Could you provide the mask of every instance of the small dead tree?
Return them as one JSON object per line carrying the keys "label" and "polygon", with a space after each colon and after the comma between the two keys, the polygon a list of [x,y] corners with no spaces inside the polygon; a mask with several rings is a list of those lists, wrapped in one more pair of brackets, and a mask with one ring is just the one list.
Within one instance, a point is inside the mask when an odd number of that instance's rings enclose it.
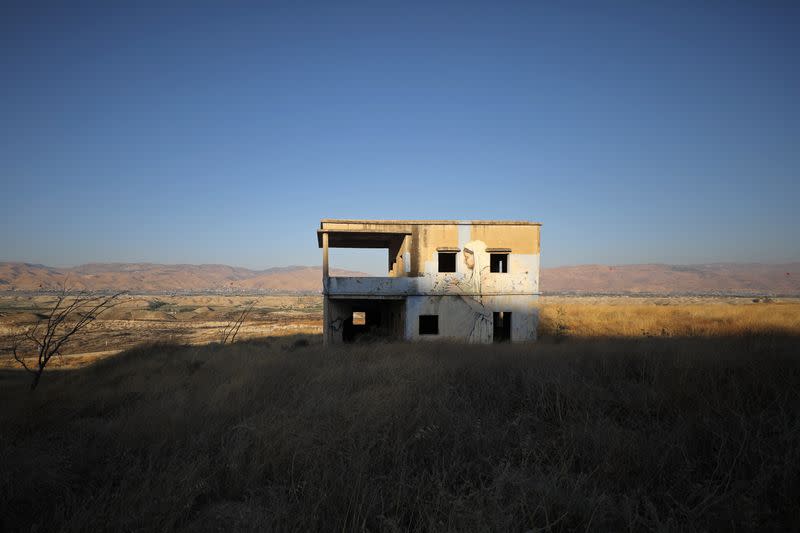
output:
{"label": "small dead tree", "polygon": [[[69,340],[97,318],[102,313],[121,303],[118,299],[126,292],[120,292],[109,295],[95,295],[85,292],[74,293],[67,289],[66,281],[48,314],[43,314],[37,323],[23,332],[15,341],[12,347],[13,357],[32,376],[31,391],[36,388],[47,365],[54,355],[61,355],[61,350]],[[26,355],[19,352],[22,344],[27,344],[34,353],[30,358],[35,359],[32,363],[26,362]]]}
{"label": "small dead tree", "polygon": [[234,342],[237,335],[243,323],[251,312],[256,302],[252,299],[247,305],[244,310],[232,320],[227,323],[222,329],[221,334],[221,344],[223,345]]}

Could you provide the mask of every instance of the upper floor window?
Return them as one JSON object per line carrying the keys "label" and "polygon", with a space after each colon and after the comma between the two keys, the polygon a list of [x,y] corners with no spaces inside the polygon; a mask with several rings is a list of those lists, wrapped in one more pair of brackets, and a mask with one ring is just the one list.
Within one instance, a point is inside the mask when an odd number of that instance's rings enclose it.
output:
{"label": "upper floor window", "polygon": [[490,253],[490,272],[495,273],[508,273],[508,253]]}
{"label": "upper floor window", "polygon": [[449,251],[439,251],[438,254],[438,272],[442,272],[449,273],[456,272],[456,257],[457,253]]}

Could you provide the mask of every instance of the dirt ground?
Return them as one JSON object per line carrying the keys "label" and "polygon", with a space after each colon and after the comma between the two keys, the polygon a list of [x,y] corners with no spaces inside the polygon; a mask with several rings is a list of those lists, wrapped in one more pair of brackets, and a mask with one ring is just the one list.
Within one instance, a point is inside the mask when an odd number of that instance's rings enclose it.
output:
{"label": "dirt ground", "polygon": [[[236,340],[305,333],[320,334],[322,330],[322,300],[320,296],[221,296],[217,295],[173,296],[125,295],[121,304],[103,314],[65,345],[63,352],[64,358],[55,358],[49,363],[55,367],[81,366],[93,360],[142,344],[156,342],[175,342],[183,344],[204,344],[221,341],[224,329],[234,323],[244,309],[254,304],[237,335]],[[52,295],[0,296],[0,350],[7,351],[17,337],[48,313],[56,300]],[[0,357],[0,368],[14,366],[15,362],[9,357]]]}

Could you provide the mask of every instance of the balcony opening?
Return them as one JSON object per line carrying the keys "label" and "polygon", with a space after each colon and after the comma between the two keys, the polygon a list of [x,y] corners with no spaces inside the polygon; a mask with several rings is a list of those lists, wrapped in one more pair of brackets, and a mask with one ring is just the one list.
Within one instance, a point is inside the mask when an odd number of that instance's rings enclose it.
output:
{"label": "balcony opening", "polygon": [[512,312],[493,312],[493,342],[497,343],[506,342],[510,342],[511,338],[511,328]]}
{"label": "balcony opening", "polygon": [[347,317],[342,323],[342,341],[347,342],[371,342],[392,339],[401,339],[404,331],[405,302],[400,300],[382,300],[344,299],[342,300],[331,300],[335,312],[347,313]]}
{"label": "balcony opening", "polygon": [[438,315],[419,315],[419,335],[439,335],[438,320]]}
{"label": "balcony opening", "polygon": [[330,276],[335,277],[368,276],[387,276],[389,271],[387,264],[387,250],[378,248],[331,248],[329,252]]}
{"label": "balcony opening", "polygon": [[508,253],[490,253],[490,272],[495,273],[508,273]]}
{"label": "balcony opening", "polygon": [[398,277],[408,275],[410,264],[405,244],[410,232],[390,232],[354,229],[338,229],[332,230],[322,229],[317,231],[319,248],[326,248],[325,243],[327,241],[327,252],[323,252],[323,257],[328,256],[328,277],[352,277],[360,275],[383,277]]}
{"label": "balcony opening", "polygon": [[443,273],[452,273],[456,272],[456,252],[438,252],[438,272]]}

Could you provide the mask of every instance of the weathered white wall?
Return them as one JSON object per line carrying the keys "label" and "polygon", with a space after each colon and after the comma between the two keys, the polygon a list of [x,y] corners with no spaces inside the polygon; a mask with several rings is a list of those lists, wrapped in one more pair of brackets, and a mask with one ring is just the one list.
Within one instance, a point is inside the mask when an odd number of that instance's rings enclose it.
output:
{"label": "weathered white wall", "polygon": [[426,273],[418,277],[330,277],[328,285],[328,294],[336,296],[355,296],[362,295],[366,297],[428,295],[449,295],[468,294],[501,295],[507,294],[534,295],[539,293],[538,275],[531,275],[531,271],[538,271],[539,258],[538,254],[534,256],[517,256],[509,259],[510,273],[492,273],[487,270],[481,274],[481,293],[472,291],[461,282],[467,280],[468,274],[460,273]]}
{"label": "weathered white wall", "polygon": [[537,336],[538,320],[538,296],[516,295],[504,295],[502,296],[487,296],[483,298],[484,305],[493,312],[512,312],[512,318],[511,338],[512,342],[519,342],[536,340]]}
{"label": "weathered white wall", "polygon": [[326,296],[324,299],[323,310],[323,340],[325,344],[342,342],[342,334],[344,321],[352,317],[352,311],[350,305],[343,301],[339,301],[330,299]]}
{"label": "weathered white wall", "polygon": [[[508,295],[504,296],[483,297],[479,303],[469,296],[443,295],[445,296],[411,296],[406,299],[405,339],[410,340],[456,340],[465,342],[488,343],[493,342],[493,312],[512,312],[512,322],[511,341],[516,342],[535,340],[537,331],[538,319],[537,296]],[[418,335],[419,315],[438,315],[439,335]]]}
{"label": "weathered white wall", "polygon": [[[390,277],[331,277],[326,288],[325,329],[332,331],[325,341],[341,341],[340,323],[348,317],[350,307],[329,298],[379,299],[405,297],[404,338],[408,340],[452,339],[469,342],[493,342],[493,312],[512,312],[511,340],[515,342],[535,340],[538,323],[538,307],[540,258],[538,227],[530,226],[516,228],[510,226],[462,223],[448,225],[414,228],[413,237],[406,237],[401,248],[395,254],[397,264]],[[438,246],[453,246],[457,239],[456,273],[438,273]],[[508,248],[508,273],[490,273],[490,253],[487,248]],[[439,335],[418,335],[418,317],[424,314],[439,315]],[[465,248],[473,251],[467,256]],[[411,256],[411,250],[420,255]]]}

